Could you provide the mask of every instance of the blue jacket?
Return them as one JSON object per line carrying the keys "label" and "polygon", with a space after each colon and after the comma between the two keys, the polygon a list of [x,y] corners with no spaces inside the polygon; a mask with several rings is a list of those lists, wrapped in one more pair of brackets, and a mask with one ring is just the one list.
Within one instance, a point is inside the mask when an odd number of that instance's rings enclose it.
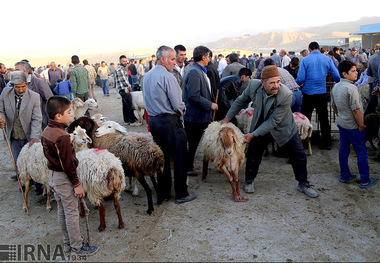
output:
{"label": "blue jacket", "polygon": [[303,83],[302,92],[308,95],[321,94],[326,93],[326,77],[329,72],[331,73],[336,83],[340,81],[340,76],[338,71],[333,62],[329,57],[322,54],[317,49],[301,60],[301,64],[299,68],[298,75],[296,81],[301,87]]}
{"label": "blue jacket", "polygon": [[59,83],[58,84],[54,89],[54,92],[59,95],[69,94],[72,93],[71,86],[71,85],[70,81],[66,80]]}

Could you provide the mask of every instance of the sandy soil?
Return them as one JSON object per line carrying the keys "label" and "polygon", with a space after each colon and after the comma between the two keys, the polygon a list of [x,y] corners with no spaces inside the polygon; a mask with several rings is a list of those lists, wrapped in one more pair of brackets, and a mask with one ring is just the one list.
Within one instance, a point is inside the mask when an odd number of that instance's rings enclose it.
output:
{"label": "sandy soil", "polygon": [[[343,184],[338,182],[339,174],[338,157],[339,137],[334,133],[333,150],[324,152],[313,145],[313,155],[308,158],[309,179],[319,193],[319,198],[311,199],[296,190],[296,183],[291,167],[285,159],[272,156],[264,157],[257,180],[255,181],[256,193],[248,195],[242,190],[244,179],[244,164],[240,171],[242,196],[250,198],[247,203],[237,203],[233,201],[230,186],[225,177],[210,165],[209,174],[207,183],[203,183],[199,176],[190,178],[189,191],[197,194],[198,198],[193,202],[177,205],[172,200],[160,206],[155,205],[155,210],[151,216],[146,215],[147,203],[145,194],[141,186],[139,197],[132,197],[130,193],[123,192],[120,201],[125,228],[119,231],[117,220],[112,201],[105,201],[107,229],[99,234],[97,229],[99,222],[98,212],[87,202],[91,211],[89,215],[91,243],[100,247],[99,252],[86,260],[91,261],[288,261],[378,261],[380,257],[379,245],[380,241],[380,184],[367,190],[359,189],[358,182]],[[45,210],[45,197],[34,195],[33,187],[29,197],[29,217],[22,209],[22,197],[16,182],[9,179],[15,172],[5,141],[1,136],[0,145],[0,175],[3,182],[0,186],[0,236],[1,244],[10,244],[23,245],[29,244],[54,245],[62,244],[61,233],[56,221],[56,202],[52,204],[53,209],[50,213]],[[116,98],[115,89],[111,89],[111,97],[103,97],[100,88],[95,88],[100,108],[91,112],[100,112],[111,119],[122,123],[121,100]],[[370,173],[378,180],[379,163],[374,162],[375,152],[369,148]],[[354,152],[349,159],[353,172],[358,173]],[[132,131],[147,132],[146,125],[139,127],[125,126]],[[196,169],[200,172],[202,155],[198,152],[196,158]],[[81,233],[86,236],[85,220],[81,219]]]}

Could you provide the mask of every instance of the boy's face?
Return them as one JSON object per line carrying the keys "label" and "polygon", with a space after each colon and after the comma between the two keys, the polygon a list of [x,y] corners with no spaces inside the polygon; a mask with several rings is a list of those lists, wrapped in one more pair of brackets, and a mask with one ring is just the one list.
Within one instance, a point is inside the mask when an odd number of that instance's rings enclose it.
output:
{"label": "boy's face", "polygon": [[357,79],[358,71],[357,73],[356,66],[353,66],[348,72],[348,73],[343,72],[343,75],[345,79],[352,81],[356,81]]}
{"label": "boy's face", "polygon": [[55,121],[58,121],[56,122],[64,124],[66,125],[70,123],[71,123],[73,117],[73,113],[71,109],[71,106],[70,106],[64,111],[63,115],[59,113],[55,115]]}

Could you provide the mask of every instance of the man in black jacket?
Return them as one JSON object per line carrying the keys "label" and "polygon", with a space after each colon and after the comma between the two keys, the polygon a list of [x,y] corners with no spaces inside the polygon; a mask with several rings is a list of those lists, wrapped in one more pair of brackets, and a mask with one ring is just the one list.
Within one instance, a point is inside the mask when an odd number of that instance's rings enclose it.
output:
{"label": "man in black jacket", "polygon": [[6,85],[5,79],[4,78],[4,74],[6,74],[6,70],[7,72],[5,65],[2,63],[0,63],[0,93],[1,95],[2,91]]}

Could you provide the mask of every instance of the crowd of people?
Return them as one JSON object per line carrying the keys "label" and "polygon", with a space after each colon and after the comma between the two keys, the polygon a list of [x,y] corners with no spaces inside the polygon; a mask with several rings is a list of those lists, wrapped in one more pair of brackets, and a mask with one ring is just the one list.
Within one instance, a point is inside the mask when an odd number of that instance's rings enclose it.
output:
{"label": "crowd of people", "polygon": [[[27,60],[17,62],[14,69],[8,69],[0,62],[0,127],[5,129],[15,161],[23,145],[42,141],[50,172],[50,177],[58,205],[59,222],[62,229],[65,245],[78,255],[88,255],[96,252],[97,248],[82,246],[77,215],[77,197],[83,197],[84,193],[75,171],[78,164],[68,136],[64,129],[71,119],[70,99],[79,98],[85,101],[89,98],[95,99],[94,86],[101,86],[104,96],[109,96],[109,78],[113,77],[116,90],[122,100],[122,113],[125,124],[138,126],[133,110],[131,92],[142,89],[146,111],[146,117],[153,139],[162,149],[165,159],[164,171],[157,173],[160,194],[165,203],[172,198],[171,160],[174,166],[174,202],[179,204],[195,200],[197,195],[188,191],[187,176],[198,176],[198,171],[194,168],[195,154],[204,131],[214,119],[222,124],[235,121],[235,116],[250,105],[255,109],[249,133],[243,135],[248,146],[244,189],[246,193],[255,193],[254,184],[266,145],[273,140],[288,153],[299,191],[314,199],[319,195],[308,181],[307,158],[292,113],[300,112],[310,119],[315,108],[319,119],[322,134],[319,147],[324,150],[331,150],[331,129],[328,117],[328,103],[331,99],[332,106],[336,114],[340,137],[339,159],[340,169],[340,182],[346,183],[358,177],[349,171],[348,160],[351,143],[356,151],[360,176],[360,188],[369,188],[377,183],[369,174],[368,155],[365,143],[363,115],[374,113],[378,110],[380,47],[378,43],[369,55],[366,50],[354,47],[346,51],[336,47],[329,51],[312,41],[299,55],[282,49],[279,54],[274,49],[268,58],[259,53],[241,57],[237,53],[213,55],[212,51],[204,46],[196,46],[189,61],[184,45],[178,45],[174,47],[161,46],[149,61],[141,58],[138,62],[121,54],[117,67],[113,62],[108,66],[105,61],[91,66],[86,59],[81,62],[78,56],[72,56],[70,66],[63,67],[52,62],[44,68],[33,69]],[[358,88],[367,84],[370,96],[365,110]],[[331,90],[326,89],[326,82],[336,82]],[[41,185],[36,183],[36,194],[42,194]],[[376,161],[380,160],[380,148]]]}

